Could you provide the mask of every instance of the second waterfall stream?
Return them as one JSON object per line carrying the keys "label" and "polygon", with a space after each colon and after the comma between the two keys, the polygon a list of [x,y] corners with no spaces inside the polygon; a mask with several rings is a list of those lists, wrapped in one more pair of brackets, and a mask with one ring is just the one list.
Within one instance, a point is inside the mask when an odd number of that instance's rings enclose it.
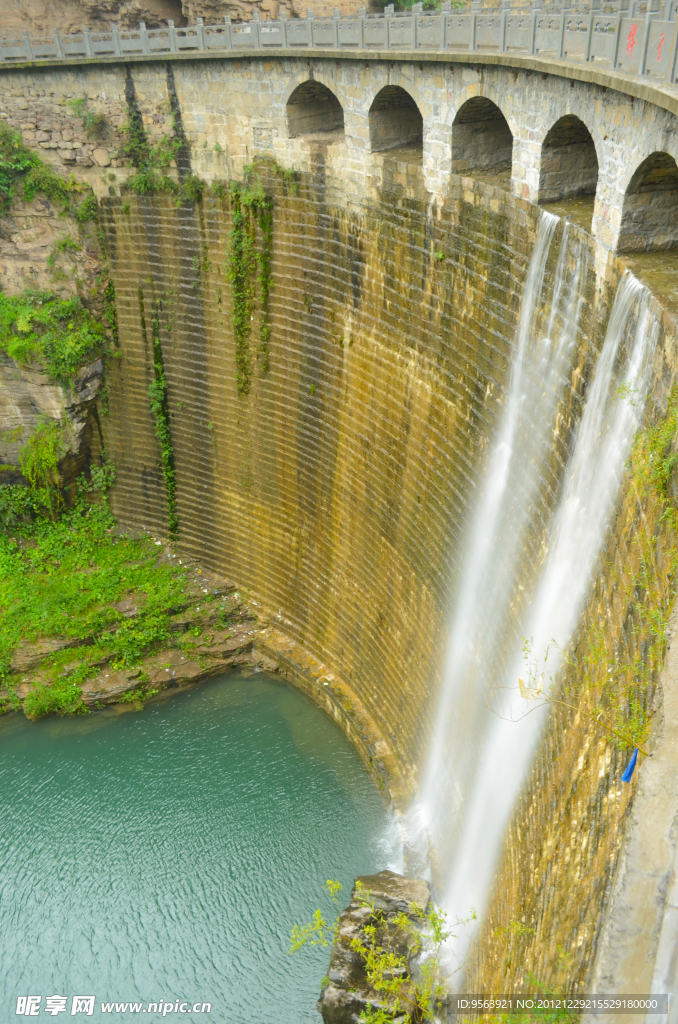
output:
{"label": "second waterfall stream", "polygon": [[[417,855],[428,857],[440,901],[452,920],[466,917],[474,907],[480,923],[491,892],[493,876],[509,817],[531,764],[547,712],[521,697],[517,679],[525,674],[525,644],[545,681],[555,678],[582,612],[609,527],[633,439],[640,422],[658,330],[646,290],[628,271],[618,286],[601,350],[589,354],[590,370],[582,384],[574,371],[582,351],[580,321],[585,295],[588,250],[577,230],[543,210],[524,288],[506,394],[475,505],[469,511],[460,579],[452,597],[447,655],[427,761],[423,767],[418,798],[406,818],[406,838]],[[459,962],[474,931],[473,924],[462,930],[454,951]]]}

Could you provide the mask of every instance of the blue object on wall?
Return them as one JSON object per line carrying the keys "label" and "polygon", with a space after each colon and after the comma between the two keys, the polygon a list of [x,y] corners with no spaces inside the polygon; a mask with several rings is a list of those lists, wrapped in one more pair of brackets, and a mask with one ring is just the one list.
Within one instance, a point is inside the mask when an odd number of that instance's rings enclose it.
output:
{"label": "blue object on wall", "polygon": [[630,782],[636,765],[638,753],[638,748],[636,748],[633,753],[628,765],[625,770],[622,776],[622,781],[626,782]]}

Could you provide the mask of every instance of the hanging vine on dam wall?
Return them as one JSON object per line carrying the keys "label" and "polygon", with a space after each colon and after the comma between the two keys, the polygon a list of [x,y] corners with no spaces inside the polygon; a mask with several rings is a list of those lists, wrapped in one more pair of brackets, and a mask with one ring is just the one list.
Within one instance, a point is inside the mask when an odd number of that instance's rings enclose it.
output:
{"label": "hanging vine on dam wall", "polygon": [[[265,375],[269,370],[269,344],[271,325],[269,303],[271,284],[271,255],[273,222],[272,211],[272,197],[265,192],[260,176],[254,174],[254,185],[231,182],[229,196],[233,224],[230,235],[227,262],[227,271],[232,290],[232,322],[236,343],[236,376],[239,394],[247,394],[251,390],[252,364],[249,342],[255,294],[254,282],[257,267],[261,309],[259,343],[257,357],[260,361],[260,374]],[[259,251],[255,249],[254,229],[258,222],[263,242]],[[252,170],[246,167],[246,173]]]}
{"label": "hanging vine on dam wall", "polygon": [[[147,388],[148,402],[154,425],[154,430],[160,449],[160,464],[163,475],[166,497],[168,528],[170,539],[176,539],[178,531],[178,518],[177,513],[175,464],[170,425],[168,396],[160,334],[160,320],[161,302],[155,301],[152,308],[151,325],[151,367],[152,379]],[[139,314],[145,349],[149,348],[143,289],[139,287],[138,292]]]}

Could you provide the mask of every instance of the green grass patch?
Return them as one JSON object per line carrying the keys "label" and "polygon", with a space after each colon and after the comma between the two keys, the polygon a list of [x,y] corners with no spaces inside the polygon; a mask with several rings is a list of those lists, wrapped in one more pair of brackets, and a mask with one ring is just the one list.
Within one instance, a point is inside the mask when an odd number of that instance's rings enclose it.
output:
{"label": "green grass patch", "polygon": [[[116,534],[116,524],[103,493],[112,480],[112,467],[106,463],[94,473],[90,486],[81,481],[76,506],[54,521],[45,492],[14,485],[0,485],[0,680],[8,693],[2,702],[4,711],[19,705],[13,689],[18,677],[10,674],[13,654],[23,645],[51,637],[62,637],[82,644],[55,653],[46,659],[47,676],[24,701],[25,712],[36,717],[50,713],[70,714],[84,710],[80,695],[81,683],[96,674],[98,665],[105,661],[114,669],[137,665],[143,657],[159,647],[175,645],[169,617],[185,603],[190,570],[171,559],[149,538],[134,539]],[[131,618],[113,606],[133,595],[138,612]]]}

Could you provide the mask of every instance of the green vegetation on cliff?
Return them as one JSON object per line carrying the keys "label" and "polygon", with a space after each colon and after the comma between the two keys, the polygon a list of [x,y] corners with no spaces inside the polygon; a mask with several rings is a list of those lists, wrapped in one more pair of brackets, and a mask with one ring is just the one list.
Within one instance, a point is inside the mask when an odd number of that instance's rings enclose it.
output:
{"label": "green vegetation on cliff", "polygon": [[22,196],[26,201],[32,201],[40,192],[60,207],[63,213],[72,214],[80,224],[97,217],[97,202],[90,186],[77,181],[72,175],[66,180],[25,145],[20,132],[0,121],[0,213],[7,212],[14,198]]}
{"label": "green vegetation on cliff", "polygon": [[176,196],[178,202],[184,201],[199,202],[205,187],[204,182],[192,174],[183,174],[178,181],[167,173],[168,169],[176,163],[182,151],[187,145],[183,130],[175,112],[171,116],[172,133],[153,143],[149,140],[135,96],[128,95],[128,112],[126,121],[122,129],[125,139],[118,155],[130,161],[136,169],[136,173],[126,180],[125,187],[141,196],[161,192]]}
{"label": "green vegetation on cliff", "polygon": [[[341,961],[345,965],[358,963],[364,975],[364,983],[359,992],[359,1000],[365,1004],[359,1018],[360,1024],[434,1024],[444,1004],[445,990],[442,981],[442,950],[451,933],[446,929],[446,915],[430,902],[425,908],[411,904],[406,912],[391,912],[357,878],[352,901],[361,913],[359,927],[348,915],[342,922],[338,894],[343,887],[338,881],[329,879],[323,887],[334,907],[335,915],[333,922],[328,922],[319,908],[309,924],[293,927],[290,938],[290,953],[296,953],[305,946],[338,944],[341,924]],[[331,980],[326,977],[321,984],[324,990]],[[355,984],[355,973],[351,971],[351,982]],[[417,969],[413,971],[413,964],[419,958]]]}
{"label": "green vegetation on cliff", "polygon": [[0,349],[20,365],[34,365],[44,369],[53,381],[69,386],[82,365],[105,351],[106,341],[103,328],[77,297],[63,300],[50,292],[26,291],[20,296],[10,297],[0,293]]}

